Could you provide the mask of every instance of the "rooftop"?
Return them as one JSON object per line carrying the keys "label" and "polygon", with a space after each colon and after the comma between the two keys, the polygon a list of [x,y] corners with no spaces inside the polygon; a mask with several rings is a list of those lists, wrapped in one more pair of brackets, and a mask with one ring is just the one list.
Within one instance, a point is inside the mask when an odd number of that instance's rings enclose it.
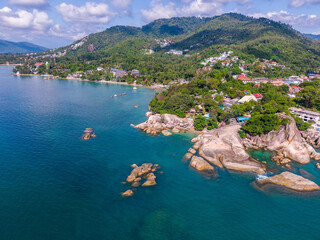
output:
{"label": "rooftop", "polygon": [[292,107],[288,109],[293,112],[297,112],[311,115],[320,116],[320,113],[311,111],[309,110],[304,109],[300,108]]}

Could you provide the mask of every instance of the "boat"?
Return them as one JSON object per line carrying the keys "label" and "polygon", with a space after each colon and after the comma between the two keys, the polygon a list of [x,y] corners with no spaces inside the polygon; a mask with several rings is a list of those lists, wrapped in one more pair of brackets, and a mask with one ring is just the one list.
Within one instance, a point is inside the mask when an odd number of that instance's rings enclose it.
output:
{"label": "boat", "polygon": [[133,87],[133,90],[137,90],[137,87]]}
{"label": "boat", "polygon": [[115,94],[114,97],[117,97],[117,94]]}

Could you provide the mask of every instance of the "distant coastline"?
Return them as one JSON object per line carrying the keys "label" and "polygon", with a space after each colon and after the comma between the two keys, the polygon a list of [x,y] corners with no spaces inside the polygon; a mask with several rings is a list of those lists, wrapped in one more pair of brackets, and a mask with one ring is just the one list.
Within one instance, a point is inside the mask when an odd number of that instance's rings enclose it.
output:
{"label": "distant coastline", "polygon": [[51,77],[55,79],[59,79],[72,80],[90,82],[101,83],[105,83],[114,84],[131,86],[136,87],[140,87],[153,89],[158,90],[164,90],[164,89],[158,86],[148,86],[140,84],[133,84],[135,83],[130,84],[126,82],[117,82],[104,80],[96,81],[92,81],[87,79],[73,78],[68,77],[66,78],[61,78],[53,75],[49,75],[31,74],[17,74],[13,73],[12,75],[19,76],[34,76],[47,77]]}

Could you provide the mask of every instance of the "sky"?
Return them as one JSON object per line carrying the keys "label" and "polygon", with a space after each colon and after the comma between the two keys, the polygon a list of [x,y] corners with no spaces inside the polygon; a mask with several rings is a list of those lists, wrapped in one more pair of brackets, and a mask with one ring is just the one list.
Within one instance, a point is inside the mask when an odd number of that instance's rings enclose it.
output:
{"label": "sky", "polygon": [[0,39],[18,42],[19,41],[26,41],[50,48],[55,48],[68,45],[75,41],[80,39],[88,34],[98,32],[115,25],[122,25],[141,26],[159,18],[167,18],[179,16],[195,16],[199,17],[208,16],[214,16],[230,12],[235,12],[258,18],[261,17],[266,17],[276,21],[280,21],[291,25],[295,29],[303,33],[307,33],[320,34],[320,0],[0,0]]}

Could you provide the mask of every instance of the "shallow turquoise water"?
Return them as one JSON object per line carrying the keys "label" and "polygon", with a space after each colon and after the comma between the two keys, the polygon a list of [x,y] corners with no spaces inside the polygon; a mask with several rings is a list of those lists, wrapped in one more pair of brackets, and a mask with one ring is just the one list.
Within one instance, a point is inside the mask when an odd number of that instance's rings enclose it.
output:
{"label": "shallow turquoise water", "polygon": [[[0,162],[0,239],[21,240],[55,239],[60,240],[84,239],[88,240],[121,239],[216,239],[320,239],[320,230],[318,226],[320,219],[320,195],[303,195],[272,192],[266,194],[255,189],[250,183],[257,177],[249,174],[238,174],[220,171],[218,179],[205,179],[180,160],[190,146],[191,135],[177,135],[169,137],[157,136],[150,136],[130,127],[130,123],[136,124],[145,120],[144,114],[147,110],[148,101],[155,95],[151,89],[139,88],[135,94],[130,86],[124,86],[62,80],[44,80],[40,77],[18,77],[9,75],[12,67],[0,66]],[[119,194],[128,188],[121,183],[131,171],[130,164],[148,162],[161,164],[164,174],[157,177],[158,185],[150,188],[139,188],[132,198],[124,199]],[[80,137],[86,127],[94,128],[98,137],[89,141],[83,141]],[[317,183],[320,176],[313,163],[303,167],[313,175]],[[127,96],[110,99],[110,95],[122,93],[127,92]],[[143,105],[137,109],[132,106],[138,104]],[[296,171],[302,166],[296,166]]]}

